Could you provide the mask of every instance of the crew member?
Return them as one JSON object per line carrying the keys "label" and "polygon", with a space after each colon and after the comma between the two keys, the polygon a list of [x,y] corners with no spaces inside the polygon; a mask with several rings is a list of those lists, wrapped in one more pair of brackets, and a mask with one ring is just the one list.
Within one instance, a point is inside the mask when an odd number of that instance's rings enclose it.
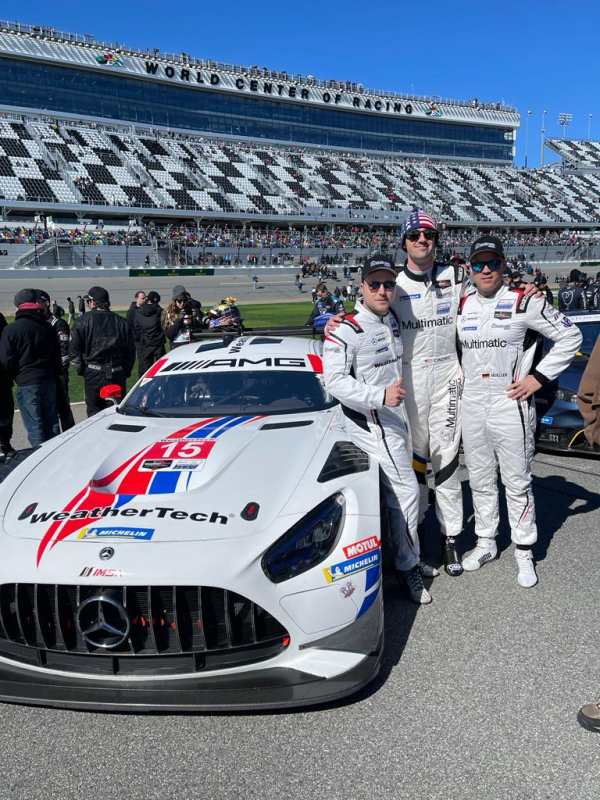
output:
{"label": "crew member", "polygon": [[31,447],[36,447],[59,433],[56,399],[56,384],[61,368],[60,354],[57,341],[47,321],[45,304],[41,301],[37,289],[21,289],[15,296],[14,301],[17,310],[14,321],[6,326],[0,339],[0,364],[7,379],[16,383],[16,398]]}
{"label": "crew member", "polygon": [[126,389],[126,380],[131,373],[135,360],[135,346],[132,331],[126,320],[110,310],[110,299],[107,290],[98,286],[93,286],[86,297],[90,311],[79,319],[72,333],[70,351],[71,361],[78,374],[83,375],[85,382],[85,398],[88,417],[106,408],[109,403],[100,397],[100,391],[106,384],[119,384],[124,396]]}
{"label": "crew member", "polygon": [[61,370],[57,380],[57,410],[62,432],[73,427],[75,423],[69,399],[70,332],[70,327],[63,318],[64,310],[56,304],[52,307],[48,293],[43,290],[37,290],[39,298],[44,305],[46,316],[57,337],[61,358]]}
{"label": "crew member", "polygon": [[138,366],[140,378],[146,372],[153,363],[165,354],[165,334],[162,328],[161,321],[162,309],[160,305],[160,295],[155,291],[149,291],[145,303],[135,309],[132,317],[132,321],[138,356]]}
{"label": "crew member", "polygon": [[560,289],[558,293],[558,303],[560,312],[568,313],[573,311],[585,309],[585,295],[582,284],[581,274],[578,269],[573,269],[570,274],[568,284]]}
{"label": "crew member", "polygon": [[315,322],[318,318],[328,314],[332,315],[345,310],[343,303],[339,298],[337,299],[331,294],[325,284],[322,283],[316,286],[316,299],[310,315],[306,323],[307,326],[314,326]]}
{"label": "crew member", "polygon": [[[579,348],[582,338],[580,331],[561,313],[552,308],[543,297],[525,296],[523,290],[503,286],[503,276],[506,264],[501,240],[493,236],[483,236],[474,242],[469,256],[474,287],[461,301],[458,326],[464,376],[463,409],[463,446],[473,499],[477,546],[463,558],[463,569],[473,572],[497,556],[496,537],[499,519],[498,510],[497,465],[505,488],[512,539],[516,546],[515,554],[518,570],[518,584],[530,588],[537,583],[531,548],[537,539],[534,501],[531,489],[531,462],[534,452],[535,409],[532,396],[543,385],[555,379],[569,364]],[[552,340],[553,347],[534,368],[533,364],[537,341],[534,331]]]}
{"label": "crew member", "polygon": [[[390,530],[394,552],[394,565],[413,602],[423,604],[431,602],[431,596],[424,586],[421,568],[417,530],[419,494],[417,481],[411,466],[411,443],[403,402],[407,395],[402,379],[402,345],[399,322],[389,306],[395,290],[396,272],[392,261],[386,255],[374,255],[366,261],[362,271],[363,302],[357,302],[355,314],[347,317],[324,340],[324,376],[328,391],[340,401],[346,425],[356,443],[380,464],[383,475],[383,489],[390,514]],[[422,565],[427,575],[437,574],[431,567]]]}

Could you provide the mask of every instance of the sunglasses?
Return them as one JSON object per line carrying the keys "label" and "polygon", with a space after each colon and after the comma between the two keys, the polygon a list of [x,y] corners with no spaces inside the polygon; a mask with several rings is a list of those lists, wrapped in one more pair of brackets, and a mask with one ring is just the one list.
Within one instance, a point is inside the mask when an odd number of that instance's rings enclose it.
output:
{"label": "sunglasses", "polygon": [[470,265],[472,271],[477,274],[481,273],[486,266],[493,272],[499,270],[503,263],[502,259],[497,258],[487,261],[474,262]]}
{"label": "sunglasses", "polygon": [[418,241],[421,235],[423,235],[427,241],[433,241],[437,236],[437,232],[432,230],[428,230],[422,231],[418,230],[407,234],[406,237],[409,241],[414,242]]}
{"label": "sunglasses", "polygon": [[384,281],[375,280],[366,283],[372,291],[378,291],[382,284],[385,290],[391,290],[395,288],[396,284],[395,280],[386,280]]}

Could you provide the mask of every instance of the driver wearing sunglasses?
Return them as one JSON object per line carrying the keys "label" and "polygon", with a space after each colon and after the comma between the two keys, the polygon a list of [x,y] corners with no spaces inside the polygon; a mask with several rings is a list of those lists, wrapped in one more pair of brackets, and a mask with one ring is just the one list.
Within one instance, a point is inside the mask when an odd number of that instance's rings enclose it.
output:
{"label": "driver wearing sunglasses", "polygon": [[[501,239],[487,234],[475,241],[471,248],[470,265],[474,288],[463,297],[460,305],[457,328],[464,377],[462,438],[473,500],[477,546],[463,557],[462,565],[465,571],[474,571],[497,557],[496,537],[499,521],[497,476],[498,466],[505,489],[512,540],[515,545],[518,585],[527,588],[533,587],[538,581],[530,549],[537,539],[534,499],[531,489],[531,462],[534,452],[535,409],[531,396],[543,385],[556,379],[575,356],[582,339],[579,329],[548,303],[544,295],[527,295],[523,288],[516,288],[503,284],[506,265]],[[534,366],[534,359],[538,338],[537,333],[553,341],[552,349]]]}
{"label": "driver wearing sunglasses", "polygon": [[420,562],[419,538],[417,533],[419,489],[411,463],[411,441],[404,405],[407,393],[402,380],[402,342],[399,322],[390,305],[396,289],[396,270],[393,262],[386,254],[376,254],[367,260],[362,270],[362,301],[357,302],[354,314],[346,316],[334,331],[325,336],[324,351],[324,376],[328,391],[340,401],[345,426],[352,440],[380,465],[382,473],[382,490],[386,500],[394,564],[398,578],[412,601],[418,604],[431,603],[431,598],[423,583],[423,575],[432,576],[438,572]]}

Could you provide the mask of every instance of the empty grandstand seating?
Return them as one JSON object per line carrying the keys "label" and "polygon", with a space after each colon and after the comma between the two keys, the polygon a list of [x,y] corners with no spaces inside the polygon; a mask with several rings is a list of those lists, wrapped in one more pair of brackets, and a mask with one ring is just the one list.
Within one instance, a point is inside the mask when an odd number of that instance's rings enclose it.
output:
{"label": "empty grandstand seating", "polygon": [[552,139],[546,141],[546,145],[555,152],[567,163],[572,166],[580,168],[596,169],[600,169],[600,142],[585,140],[570,140]]}
{"label": "empty grandstand seating", "polygon": [[[419,204],[449,222],[520,225],[567,225],[592,222],[598,219],[600,173],[575,174],[559,170],[519,170],[514,168],[462,163],[413,161],[307,149],[215,140],[195,135],[176,135],[149,129],[31,118],[0,120],[0,198],[66,204],[203,211],[225,216],[234,213],[270,215],[302,215],[322,209],[405,209]],[[600,165],[600,143],[553,141],[548,143],[573,163]]]}

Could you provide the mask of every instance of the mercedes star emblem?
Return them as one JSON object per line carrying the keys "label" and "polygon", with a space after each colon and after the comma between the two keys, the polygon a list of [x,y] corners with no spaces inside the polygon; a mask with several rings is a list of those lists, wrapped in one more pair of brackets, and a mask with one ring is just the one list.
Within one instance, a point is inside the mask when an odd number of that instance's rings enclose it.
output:
{"label": "mercedes star emblem", "polygon": [[104,547],[100,550],[99,557],[102,560],[107,560],[111,559],[114,555],[115,551],[113,547]]}
{"label": "mercedes star emblem", "polygon": [[123,605],[108,595],[100,594],[84,600],[78,607],[76,620],[78,628],[85,642],[93,647],[105,649],[116,648],[126,640],[130,631],[130,621],[126,610]]}

